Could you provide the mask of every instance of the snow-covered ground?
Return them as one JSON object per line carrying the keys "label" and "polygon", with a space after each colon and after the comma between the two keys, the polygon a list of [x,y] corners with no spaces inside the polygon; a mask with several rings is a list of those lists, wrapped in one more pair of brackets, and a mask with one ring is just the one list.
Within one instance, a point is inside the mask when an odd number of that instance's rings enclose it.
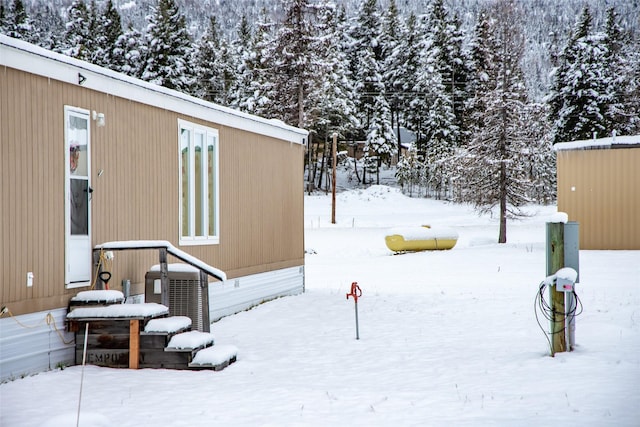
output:
{"label": "snow-covered ground", "polygon": [[[576,351],[550,357],[547,341],[534,316],[534,299],[545,274],[545,223],[555,212],[555,207],[529,207],[530,218],[508,222],[508,244],[497,245],[497,218],[476,215],[469,207],[404,196],[390,187],[377,186],[344,192],[337,196],[337,225],[329,224],[331,196],[306,196],[306,294],[277,300],[217,322],[211,327],[217,343],[237,346],[238,361],[221,372],[85,368],[81,407],[81,426],[355,426],[544,426],[640,426],[640,251],[582,251],[580,255],[580,280],[577,290],[585,309],[577,319]],[[0,426],[75,426],[82,367],[69,367],[0,385]],[[460,234],[457,246],[449,251],[393,255],[384,244],[385,229],[419,225],[453,228]],[[364,292],[358,301],[360,340],[355,339],[354,302],[345,296],[354,280]]]}

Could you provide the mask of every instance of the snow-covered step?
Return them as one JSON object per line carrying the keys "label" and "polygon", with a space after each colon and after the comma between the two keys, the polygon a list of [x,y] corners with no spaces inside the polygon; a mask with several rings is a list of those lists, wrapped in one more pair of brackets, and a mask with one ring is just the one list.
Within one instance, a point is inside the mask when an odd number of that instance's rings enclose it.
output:
{"label": "snow-covered step", "polygon": [[208,347],[214,344],[214,339],[213,334],[205,332],[195,331],[190,331],[174,335],[171,339],[165,350],[166,351],[189,351],[198,350],[202,348]]}
{"label": "snow-covered step", "polygon": [[212,369],[218,372],[237,360],[238,349],[234,345],[224,344],[222,345],[217,345],[203,349],[198,351],[193,360],[188,366],[193,369]]}
{"label": "snow-covered step", "polygon": [[173,316],[169,317],[152,319],[148,321],[140,335],[140,342],[141,350],[146,357],[148,350],[159,350],[163,352],[174,335],[190,331],[192,322],[190,318],[186,316]]}
{"label": "snow-covered step", "polygon": [[170,316],[170,317],[154,319],[150,320],[146,325],[143,332],[150,333],[161,333],[174,334],[187,331],[189,330],[192,324],[192,320],[186,316]]}

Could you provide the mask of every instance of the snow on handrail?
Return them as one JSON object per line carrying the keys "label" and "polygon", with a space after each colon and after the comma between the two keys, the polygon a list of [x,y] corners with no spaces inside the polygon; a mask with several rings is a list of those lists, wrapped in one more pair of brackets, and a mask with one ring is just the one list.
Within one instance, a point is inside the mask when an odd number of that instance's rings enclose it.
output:
{"label": "snow on handrail", "polygon": [[197,258],[177,248],[168,241],[162,240],[133,240],[129,241],[121,241],[107,242],[95,246],[94,249],[101,250],[158,249],[166,249],[168,253],[181,260],[191,265],[224,282],[227,278],[225,273],[221,270],[209,265]]}

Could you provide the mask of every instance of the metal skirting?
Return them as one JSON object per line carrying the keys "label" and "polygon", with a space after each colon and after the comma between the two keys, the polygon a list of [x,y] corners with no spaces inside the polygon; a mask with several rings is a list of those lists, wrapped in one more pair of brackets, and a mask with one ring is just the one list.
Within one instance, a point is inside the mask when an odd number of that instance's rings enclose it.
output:
{"label": "metal skirting", "polygon": [[223,317],[237,313],[278,297],[300,294],[304,291],[304,266],[299,266],[237,278],[229,279],[223,284],[213,282],[209,284],[209,295],[210,321],[216,321]]}
{"label": "metal skirting", "polygon": [[4,317],[0,319],[0,383],[63,366],[74,365],[74,335],[65,331],[66,308],[52,310],[22,315],[14,317]]}

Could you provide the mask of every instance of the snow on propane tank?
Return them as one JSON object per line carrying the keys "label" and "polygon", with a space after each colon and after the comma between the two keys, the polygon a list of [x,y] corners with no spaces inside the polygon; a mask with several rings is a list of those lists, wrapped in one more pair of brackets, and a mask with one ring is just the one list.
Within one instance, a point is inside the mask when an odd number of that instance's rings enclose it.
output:
{"label": "snow on propane tank", "polygon": [[388,248],[395,252],[434,250],[447,250],[453,248],[457,242],[458,234],[456,231],[449,229],[433,229],[428,225],[424,225],[419,227],[400,227],[390,229],[385,237],[385,241]]}

